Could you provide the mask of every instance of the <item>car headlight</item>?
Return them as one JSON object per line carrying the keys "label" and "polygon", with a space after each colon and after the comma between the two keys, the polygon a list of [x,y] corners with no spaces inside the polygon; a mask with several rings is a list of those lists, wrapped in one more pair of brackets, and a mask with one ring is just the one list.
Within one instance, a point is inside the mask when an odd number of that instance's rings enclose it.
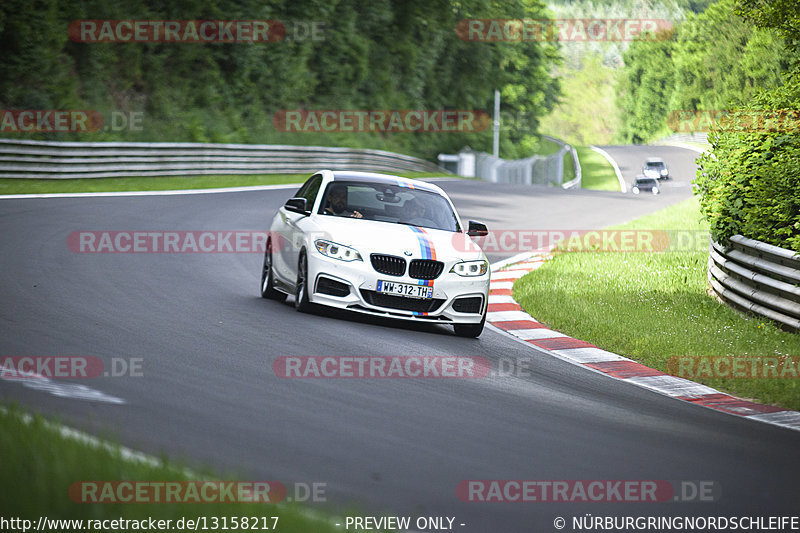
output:
{"label": "car headlight", "polygon": [[488,269],[488,262],[484,260],[479,260],[475,261],[470,261],[457,263],[451,268],[450,273],[454,273],[466,277],[480,276],[485,274]]}
{"label": "car headlight", "polygon": [[668,170],[666,169],[662,169],[661,171],[661,175],[666,175],[668,174]]}
{"label": "car headlight", "polygon": [[344,261],[361,261],[363,260],[359,252],[353,248],[329,241],[323,240],[315,240],[315,247],[322,255]]}

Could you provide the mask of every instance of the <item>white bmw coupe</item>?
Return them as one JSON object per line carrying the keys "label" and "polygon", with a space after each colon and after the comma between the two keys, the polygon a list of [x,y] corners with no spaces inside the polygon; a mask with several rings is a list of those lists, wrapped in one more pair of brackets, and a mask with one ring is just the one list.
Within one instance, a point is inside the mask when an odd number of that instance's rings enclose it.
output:
{"label": "white bmw coupe", "polygon": [[453,325],[457,336],[479,337],[485,324],[490,277],[489,262],[470,237],[487,235],[486,225],[472,221],[464,228],[450,200],[440,188],[432,184],[383,174],[323,170],[315,174],[281,207],[272,220],[264,256],[261,281],[261,297],[283,301],[289,293],[295,296],[295,309],[306,311],[316,304],[379,316]]}

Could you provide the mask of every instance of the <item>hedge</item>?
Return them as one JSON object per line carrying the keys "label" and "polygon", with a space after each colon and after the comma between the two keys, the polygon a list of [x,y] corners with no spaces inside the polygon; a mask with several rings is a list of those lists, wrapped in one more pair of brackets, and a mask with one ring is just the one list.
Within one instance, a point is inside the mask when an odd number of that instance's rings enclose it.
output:
{"label": "hedge", "polygon": [[712,235],[717,242],[726,243],[731,236],[737,234],[800,252],[800,72],[786,77],[784,85],[758,93],[746,106],[734,109],[715,124],[709,138],[713,149],[701,156],[694,184],[696,193],[700,195],[701,211],[709,222]]}

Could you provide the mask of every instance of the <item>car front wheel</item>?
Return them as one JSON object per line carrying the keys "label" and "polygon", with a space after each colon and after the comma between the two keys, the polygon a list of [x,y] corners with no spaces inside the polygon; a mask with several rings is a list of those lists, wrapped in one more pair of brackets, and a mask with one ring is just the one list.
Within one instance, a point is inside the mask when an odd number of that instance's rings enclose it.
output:
{"label": "car front wheel", "polygon": [[307,259],[305,253],[301,253],[298,263],[298,270],[295,295],[295,307],[297,311],[304,312],[308,312],[311,310],[312,306],[308,296],[308,270]]}
{"label": "car front wheel", "polygon": [[287,296],[285,294],[275,289],[272,270],[272,263],[271,242],[268,242],[266,248],[263,263],[261,281],[261,298],[270,299],[283,302]]}

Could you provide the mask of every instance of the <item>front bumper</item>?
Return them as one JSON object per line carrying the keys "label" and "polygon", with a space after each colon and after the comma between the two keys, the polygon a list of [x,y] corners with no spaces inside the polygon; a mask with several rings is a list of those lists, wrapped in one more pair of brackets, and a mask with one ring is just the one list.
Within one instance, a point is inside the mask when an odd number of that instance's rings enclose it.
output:
{"label": "front bumper", "polygon": [[[433,287],[432,301],[406,297],[382,295],[376,292],[378,280],[416,285],[427,282],[410,277],[407,272],[402,276],[394,276],[380,273],[374,270],[368,257],[363,261],[346,262],[326,257],[313,251],[308,254],[309,299],[312,303],[378,316],[417,321],[435,321],[454,324],[475,324],[480,323],[487,308],[490,273],[475,277],[463,277],[449,271],[456,261],[445,261],[444,271],[432,281]],[[459,312],[465,308],[471,312]],[[337,296],[325,293],[336,292]],[[348,291],[345,296],[344,285]]]}

